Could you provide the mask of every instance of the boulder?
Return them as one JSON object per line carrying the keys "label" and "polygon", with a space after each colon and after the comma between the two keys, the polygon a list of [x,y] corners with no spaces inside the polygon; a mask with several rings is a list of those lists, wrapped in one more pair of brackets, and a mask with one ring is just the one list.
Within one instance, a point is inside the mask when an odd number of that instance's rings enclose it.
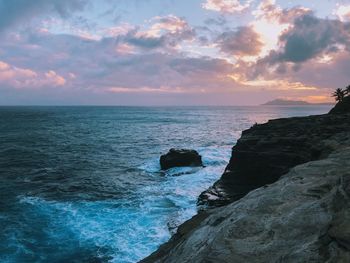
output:
{"label": "boulder", "polygon": [[161,169],[164,170],[175,167],[194,166],[203,166],[202,160],[200,155],[199,155],[197,151],[193,150],[185,149],[176,149],[172,148],[174,149],[170,149],[168,153],[160,157],[160,161]]}

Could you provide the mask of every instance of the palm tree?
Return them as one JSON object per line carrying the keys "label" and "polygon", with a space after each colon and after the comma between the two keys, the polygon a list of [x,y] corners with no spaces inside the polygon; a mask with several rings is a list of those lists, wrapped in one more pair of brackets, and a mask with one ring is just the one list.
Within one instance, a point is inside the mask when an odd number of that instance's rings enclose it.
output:
{"label": "palm tree", "polygon": [[350,95],[350,85],[348,85],[345,89],[345,93],[346,95]]}
{"label": "palm tree", "polygon": [[343,101],[343,100],[345,96],[345,91],[343,89],[339,88],[337,89],[336,89],[332,95],[334,98],[335,96],[335,100],[339,102]]}

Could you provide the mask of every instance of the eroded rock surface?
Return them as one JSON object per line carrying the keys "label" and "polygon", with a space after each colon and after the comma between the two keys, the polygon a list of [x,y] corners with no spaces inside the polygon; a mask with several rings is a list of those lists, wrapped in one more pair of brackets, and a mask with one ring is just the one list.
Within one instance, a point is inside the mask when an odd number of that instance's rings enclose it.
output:
{"label": "eroded rock surface", "polygon": [[273,120],[265,124],[257,125],[242,133],[242,137],[233,148],[231,159],[222,176],[214,185],[199,196],[199,203],[204,209],[191,219],[180,225],[175,235],[155,252],[141,262],[192,262],[223,262],[248,263],[260,262],[332,262],[341,263],[350,262],[350,112],[342,109],[336,113],[323,115]]}
{"label": "eroded rock surface", "polygon": [[272,120],[264,124],[256,125],[250,129],[243,132],[241,137],[233,148],[231,159],[222,176],[213,186],[201,194],[198,201],[199,205],[218,207],[216,206],[225,205],[241,198],[249,192],[264,185],[273,183],[295,166],[307,162],[324,158],[331,152],[336,149],[341,142],[337,142],[329,140],[333,135],[343,132],[350,132],[350,114],[345,114],[333,115],[327,114],[325,115]]}
{"label": "eroded rock surface", "polygon": [[240,262],[244,263],[249,262],[350,262],[350,137],[348,133],[330,137],[328,143],[332,145],[337,144],[338,149],[324,159],[303,164],[295,167],[273,184],[254,190],[241,199],[226,206],[207,210],[197,215],[179,227],[178,232],[156,252],[141,262],[192,262]]}

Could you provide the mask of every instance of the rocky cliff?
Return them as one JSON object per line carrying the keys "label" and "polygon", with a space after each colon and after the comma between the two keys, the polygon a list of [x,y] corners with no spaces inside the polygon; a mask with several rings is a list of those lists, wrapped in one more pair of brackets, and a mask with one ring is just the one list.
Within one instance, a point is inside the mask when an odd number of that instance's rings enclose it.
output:
{"label": "rocky cliff", "polygon": [[296,165],[323,158],[334,150],[334,146],[328,140],[331,136],[344,131],[350,131],[350,122],[347,114],[340,114],[334,115],[326,114],[319,116],[314,116],[291,118],[272,120],[264,124],[254,126],[248,130],[244,131],[241,137],[233,148],[231,158],[221,178],[209,189],[201,194],[198,201],[199,205],[216,206],[224,205],[241,198],[252,190],[274,182]]}
{"label": "rocky cliff", "polygon": [[262,125],[256,125],[243,133],[241,138],[233,149],[231,159],[221,179],[199,197],[199,204],[203,207],[212,209],[205,209],[179,227],[177,232],[170,240],[142,262],[350,262],[350,124],[350,114],[342,111],[342,113],[274,120]]}

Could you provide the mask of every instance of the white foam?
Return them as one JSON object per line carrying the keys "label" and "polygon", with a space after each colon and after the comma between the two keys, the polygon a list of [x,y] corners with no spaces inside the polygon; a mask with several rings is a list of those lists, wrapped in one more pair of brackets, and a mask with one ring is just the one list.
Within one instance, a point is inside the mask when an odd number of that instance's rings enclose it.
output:
{"label": "white foam", "polygon": [[205,166],[226,165],[230,157],[231,151],[231,147],[233,146],[211,146],[209,147],[199,148],[198,151],[201,156],[202,154],[202,159]]}
{"label": "white foam", "polygon": [[154,158],[150,160],[143,164],[139,167],[137,167],[141,170],[145,170],[143,171],[150,173],[155,173],[160,171],[161,169],[160,165],[159,158]]}
{"label": "white foam", "polygon": [[[136,198],[131,200],[123,200],[64,202],[49,201],[36,197],[20,197],[20,204],[26,207],[38,217],[47,218],[50,225],[45,228],[50,241],[58,246],[69,246],[66,240],[74,240],[82,247],[87,246],[107,249],[107,253],[114,258],[110,262],[135,262],[150,254],[161,244],[168,240],[171,235],[167,226],[175,227],[196,214],[196,201],[199,194],[219,178],[225,166],[231,151],[229,146],[218,149],[214,147],[206,147],[198,150],[203,157],[206,168],[175,168],[167,171],[168,176],[161,177],[160,182],[143,188],[135,194]],[[142,166],[146,173],[153,173],[158,172],[160,168],[155,159]],[[105,250],[96,253],[105,254]],[[174,176],[181,172],[182,176]],[[72,246],[76,244],[72,241]]]}

